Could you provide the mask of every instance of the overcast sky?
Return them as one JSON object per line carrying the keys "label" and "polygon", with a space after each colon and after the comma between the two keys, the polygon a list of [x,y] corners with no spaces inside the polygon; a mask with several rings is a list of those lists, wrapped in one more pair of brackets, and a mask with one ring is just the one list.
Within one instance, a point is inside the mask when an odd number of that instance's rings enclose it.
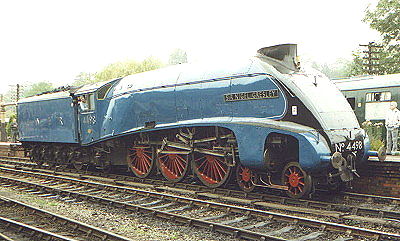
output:
{"label": "overcast sky", "polygon": [[252,56],[258,48],[281,43],[297,43],[300,57],[314,61],[331,63],[340,58],[351,59],[351,54],[360,44],[379,39],[379,35],[366,24],[361,21],[369,4],[375,5],[378,0],[344,0],[328,1],[314,0],[292,1],[288,0],[236,1],[209,0],[195,1],[178,1],[174,0],[162,1],[128,1],[72,0],[66,1],[42,0],[12,1],[0,0],[0,93],[5,92],[10,84],[44,81],[49,81],[59,85],[71,83],[80,72],[96,72],[111,63],[130,59],[139,60],[149,56],[157,57],[166,62],[171,51],[176,47],[186,50],[190,62],[206,60],[215,56]]}

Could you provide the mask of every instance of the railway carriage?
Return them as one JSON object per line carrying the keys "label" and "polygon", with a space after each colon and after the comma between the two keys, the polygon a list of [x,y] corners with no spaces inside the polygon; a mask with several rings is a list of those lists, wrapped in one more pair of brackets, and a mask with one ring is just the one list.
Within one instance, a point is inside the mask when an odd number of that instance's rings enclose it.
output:
{"label": "railway carriage", "polygon": [[368,137],[360,127],[350,106],[340,92],[330,80],[317,71],[300,66],[296,52],[297,45],[285,44],[260,49],[255,57],[242,60],[225,60],[214,63],[177,65],[58,93],[40,95],[21,100],[18,104],[20,139],[32,159],[40,163],[44,161],[50,165],[73,165],[80,170],[90,165],[104,170],[116,165],[127,165],[136,177],[149,178],[159,173],[170,182],[179,182],[191,174],[202,183],[212,188],[224,186],[233,178],[244,191],[251,191],[256,187],[272,188],[285,190],[290,197],[300,198],[309,195],[316,186],[336,186],[340,183],[351,181],[356,174],[356,167],[374,153],[369,151]]}
{"label": "railway carriage", "polygon": [[389,75],[372,76],[350,77],[352,78],[339,79],[333,80],[336,85],[342,92],[350,104],[356,115],[359,122],[361,123],[367,120],[374,121],[384,121],[386,113],[389,108],[391,102],[395,102],[400,103],[400,74],[391,74]]}

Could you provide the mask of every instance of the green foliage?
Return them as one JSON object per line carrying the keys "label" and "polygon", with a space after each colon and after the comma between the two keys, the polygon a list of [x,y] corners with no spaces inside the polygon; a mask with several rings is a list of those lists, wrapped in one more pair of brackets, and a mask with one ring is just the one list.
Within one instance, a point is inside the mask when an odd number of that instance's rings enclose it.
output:
{"label": "green foliage", "polygon": [[349,77],[352,76],[358,76],[363,75],[368,73],[363,69],[363,57],[362,51],[356,51],[354,52],[353,53],[353,61],[349,66]]}
{"label": "green foliage", "polygon": [[385,44],[389,44],[393,41],[400,41],[400,0],[380,0],[374,10],[367,10],[365,17],[362,21],[369,23],[371,28],[376,30],[381,33]]}
{"label": "green foliage", "polygon": [[35,83],[30,86],[26,88],[27,89],[23,92],[22,97],[27,97],[42,93],[46,91],[49,91],[54,89],[53,85],[51,83],[44,81],[36,83]]}
{"label": "green foliage", "polygon": [[94,83],[94,74],[90,73],[82,72],[75,77],[74,85],[78,86],[90,83]]}
{"label": "green foliage", "polygon": [[381,122],[372,123],[371,121],[366,121],[362,123],[362,127],[367,133],[370,139],[371,146],[371,150],[373,150],[377,151],[382,146],[384,146],[383,135],[384,137],[384,124]]}
{"label": "green foliage", "polygon": [[325,63],[323,64],[319,64],[315,62],[312,65],[313,68],[317,69],[323,73],[328,77],[332,79],[335,78],[341,78],[350,77],[352,72],[353,64],[352,62],[344,59],[339,59],[334,63],[329,65]]}
{"label": "green foliage", "polygon": [[74,85],[79,85],[88,84],[111,80],[117,78],[122,77],[133,74],[153,70],[162,67],[161,61],[152,57],[150,57],[140,62],[132,60],[114,63],[107,66],[100,71],[94,74],[90,73],[85,73],[83,72],[78,75],[75,79]]}
{"label": "green foliage", "polygon": [[9,120],[6,124],[6,130],[7,136],[11,136],[12,135],[11,128],[12,125],[15,121],[16,123],[16,114],[14,113],[10,115]]}
{"label": "green foliage", "polygon": [[168,64],[170,65],[174,65],[178,64],[187,63],[187,54],[184,50],[180,49],[176,49],[170,54]]}
{"label": "green foliage", "polygon": [[400,73],[400,64],[399,66],[400,58],[400,0],[380,0],[377,5],[375,9],[371,9],[367,10],[363,21],[369,24],[371,28],[377,30],[381,35],[383,39],[383,42],[379,44],[383,45],[383,49],[380,49],[382,53],[377,56],[380,59],[379,64],[380,64],[377,68],[379,74],[385,74]]}

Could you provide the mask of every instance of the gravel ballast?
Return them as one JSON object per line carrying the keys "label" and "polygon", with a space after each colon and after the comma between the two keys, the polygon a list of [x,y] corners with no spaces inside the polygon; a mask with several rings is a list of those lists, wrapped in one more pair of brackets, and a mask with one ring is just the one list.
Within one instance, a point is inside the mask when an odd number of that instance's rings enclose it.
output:
{"label": "gravel ballast", "polygon": [[65,202],[56,199],[52,199],[41,197],[18,191],[8,188],[0,187],[0,195],[24,202],[37,207],[80,221],[124,236],[134,240],[152,240],[156,241],[171,240],[202,240],[207,241],[238,240],[225,235],[208,231],[204,229],[189,227],[186,225],[182,225],[158,218],[153,217],[149,214],[141,213],[134,213],[119,209],[87,202],[83,202],[78,204]]}

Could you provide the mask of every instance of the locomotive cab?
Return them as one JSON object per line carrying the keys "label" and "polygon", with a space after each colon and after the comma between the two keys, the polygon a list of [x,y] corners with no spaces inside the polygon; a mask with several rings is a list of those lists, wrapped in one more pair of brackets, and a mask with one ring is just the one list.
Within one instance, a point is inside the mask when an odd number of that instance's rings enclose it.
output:
{"label": "locomotive cab", "polygon": [[90,85],[86,85],[77,90],[74,94],[75,103],[75,107],[78,114],[78,118],[77,118],[79,129],[80,143],[84,145],[97,141],[100,137],[101,133],[101,126],[102,122],[98,123],[98,119],[101,118],[100,116],[104,115],[104,109],[108,106],[107,96],[115,83],[119,79],[115,79],[110,81],[102,82]]}

